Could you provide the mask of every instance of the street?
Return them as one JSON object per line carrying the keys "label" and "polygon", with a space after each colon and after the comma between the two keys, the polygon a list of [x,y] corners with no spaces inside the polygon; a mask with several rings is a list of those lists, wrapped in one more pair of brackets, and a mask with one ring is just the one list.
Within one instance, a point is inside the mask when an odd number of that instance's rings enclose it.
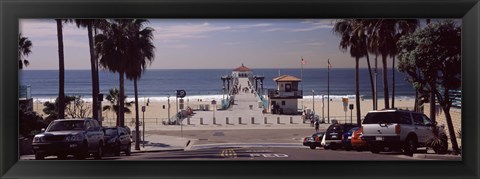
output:
{"label": "street", "polygon": [[[339,160],[369,160],[373,161],[390,160],[431,160],[437,154],[427,154],[427,150],[419,148],[417,155],[424,155],[421,157],[412,157],[404,155],[400,151],[392,152],[383,152],[379,154],[374,154],[369,151],[363,151],[325,150],[321,146],[313,150],[306,146],[303,146],[302,141],[304,137],[309,136],[315,131],[312,129],[260,129],[238,130],[233,129],[229,130],[192,130],[180,132],[181,131],[147,131],[148,135],[155,136],[164,136],[155,143],[151,142],[150,150],[142,147],[140,151],[132,150],[131,156],[126,156],[122,152],[121,156],[115,156],[112,154],[105,154],[102,160],[314,160],[318,161]],[[451,155],[440,155],[445,160],[461,160],[461,157],[448,157]],[[19,157],[22,160],[33,160],[35,155],[24,155]],[[176,142],[180,148],[164,149],[165,146],[174,145]],[[50,156],[45,160],[57,160],[56,156]],[[186,146],[183,142],[177,142],[181,139],[189,141]],[[75,160],[74,156],[69,156],[66,160]],[[326,126],[322,126],[320,131],[325,131]],[[89,158],[86,160],[91,160],[94,158]],[[430,157],[422,157],[426,155]]]}
{"label": "street", "polygon": [[356,151],[344,151],[338,150],[334,151],[330,150],[318,149],[313,150],[306,147],[301,148],[297,147],[280,147],[276,148],[270,147],[247,147],[243,148],[214,148],[186,151],[173,151],[169,152],[147,153],[136,154],[130,157],[111,158],[111,159],[126,160],[320,160],[372,160],[376,161],[383,160],[414,160],[414,158],[405,156],[400,153],[395,153],[373,154],[369,151],[358,152]]}

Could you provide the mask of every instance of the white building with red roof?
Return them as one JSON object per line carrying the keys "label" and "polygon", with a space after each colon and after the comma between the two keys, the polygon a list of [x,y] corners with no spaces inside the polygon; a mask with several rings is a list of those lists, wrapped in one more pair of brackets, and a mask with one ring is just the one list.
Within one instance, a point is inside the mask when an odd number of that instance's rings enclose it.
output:
{"label": "white building with red roof", "polygon": [[303,99],[303,90],[299,89],[299,85],[302,80],[294,76],[286,75],[282,75],[273,79],[276,83],[276,89],[268,90],[269,104],[271,105],[270,110],[272,113],[279,114],[298,114],[298,99]]}
{"label": "white building with red roof", "polygon": [[247,78],[252,76],[252,71],[251,69],[247,67],[242,64],[243,65],[239,67],[234,69],[232,72],[232,77],[243,78]]}

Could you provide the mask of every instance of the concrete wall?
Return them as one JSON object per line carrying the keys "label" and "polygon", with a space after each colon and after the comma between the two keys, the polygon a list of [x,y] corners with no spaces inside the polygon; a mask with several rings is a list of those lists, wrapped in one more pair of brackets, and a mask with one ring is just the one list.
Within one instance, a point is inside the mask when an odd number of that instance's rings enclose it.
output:
{"label": "concrete wall", "polygon": [[[296,114],[296,113],[298,109],[298,103],[297,99],[271,99],[270,104],[269,102],[270,106],[273,102],[274,101],[278,104],[280,108],[282,108],[285,114]],[[282,105],[282,101],[285,101],[285,105]]]}

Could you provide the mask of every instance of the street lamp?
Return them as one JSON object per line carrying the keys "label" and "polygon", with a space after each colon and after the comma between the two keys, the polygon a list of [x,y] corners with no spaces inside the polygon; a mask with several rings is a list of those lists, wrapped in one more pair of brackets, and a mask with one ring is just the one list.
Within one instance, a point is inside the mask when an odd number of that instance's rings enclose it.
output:
{"label": "street lamp", "polygon": [[168,124],[170,124],[170,99],[169,101],[170,96],[168,93],[167,98],[168,108],[167,106],[168,110]]}
{"label": "street lamp", "polygon": [[315,116],[315,106],[314,95],[314,93],[315,95],[314,90],[312,90],[312,94],[313,108],[313,113]]}
{"label": "street lamp", "polygon": [[322,94],[322,121],[324,121],[324,94]]}

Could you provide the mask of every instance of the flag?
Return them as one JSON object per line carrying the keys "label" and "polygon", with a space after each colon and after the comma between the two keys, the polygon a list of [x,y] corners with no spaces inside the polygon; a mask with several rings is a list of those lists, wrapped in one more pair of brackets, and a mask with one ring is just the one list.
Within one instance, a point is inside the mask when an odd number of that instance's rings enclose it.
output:
{"label": "flag", "polygon": [[305,65],[307,63],[303,58],[302,56],[301,61],[302,65]]}
{"label": "flag", "polygon": [[328,58],[328,67],[329,69],[333,67],[332,66]]}

